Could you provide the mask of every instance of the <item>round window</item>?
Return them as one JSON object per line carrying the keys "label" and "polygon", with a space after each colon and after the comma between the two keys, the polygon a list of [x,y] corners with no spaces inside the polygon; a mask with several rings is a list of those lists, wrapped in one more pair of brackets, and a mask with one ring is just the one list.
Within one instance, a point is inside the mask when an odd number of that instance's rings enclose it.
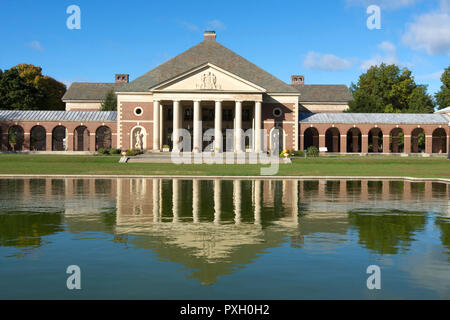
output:
{"label": "round window", "polygon": [[140,107],[138,107],[134,109],[135,116],[136,115],[138,116],[142,115],[143,111],[144,110]]}
{"label": "round window", "polygon": [[282,110],[279,108],[274,108],[273,111],[273,115],[276,117],[280,117],[282,114]]}

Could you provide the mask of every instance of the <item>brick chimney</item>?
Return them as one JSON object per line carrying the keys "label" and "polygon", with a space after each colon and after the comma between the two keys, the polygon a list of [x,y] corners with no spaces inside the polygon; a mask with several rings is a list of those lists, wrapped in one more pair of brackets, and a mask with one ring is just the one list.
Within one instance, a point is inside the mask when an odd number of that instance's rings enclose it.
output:
{"label": "brick chimney", "polygon": [[216,32],[214,31],[205,31],[204,34],[204,40],[209,40],[216,41]]}
{"label": "brick chimney", "polygon": [[292,75],[291,78],[291,84],[294,85],[304,85],[305,83],[305,79],[303,75]]}
{"label": "brick chimney", "polygon": [[128,83],[129,81],[129,74],[115,74],[115,83]]}

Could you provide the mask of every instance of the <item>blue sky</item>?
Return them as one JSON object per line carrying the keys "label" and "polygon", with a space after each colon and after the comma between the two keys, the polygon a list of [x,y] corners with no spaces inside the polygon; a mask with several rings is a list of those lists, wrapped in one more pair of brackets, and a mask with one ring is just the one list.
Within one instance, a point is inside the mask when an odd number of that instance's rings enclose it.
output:
{"label": "blue sky", "polygon": [[[357,81],[359,76],[368,66],[382,62],[396,63],[412,70],[417,82],[429,85],[429,92],[433,93],[440,89],[440,73],[450,65],[450,0],[380,0],[280,1],[123,1],[77,0],[39,1],[1,0],[0,5],[0,37],[2,45],[0,52],[0,69],[6,69],[20,63],[29,63],[42,66],[44,73],[68,84],[75,81],[104,82],[114,82],[114,73],[129,73],[133,79],[200,42],[206,29],[216,30],[219,42],[288,83],[292,74],[304,74],[308,84],[349,84]],[[74,4],[81,8],[81,30],[70,30],[66,27],[67,7]],[[369,30],[366,22],[370,15],[366,12],[368,5],[377,4],[381,9],[381,29]]]}

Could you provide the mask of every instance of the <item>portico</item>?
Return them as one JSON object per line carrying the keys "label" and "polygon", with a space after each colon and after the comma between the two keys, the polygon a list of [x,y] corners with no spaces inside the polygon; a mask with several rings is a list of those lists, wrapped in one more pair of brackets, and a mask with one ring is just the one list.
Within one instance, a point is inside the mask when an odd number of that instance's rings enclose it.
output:
{"label": "portico", "polygon": [[[255,152],[259,152],[263,149],[261,136],[262,124],[262,95],[252,94],[174,94],[156,93],[153,98],[153,124],[153,151],[161,151],[163,145],[169,145],[172,152],[191,151],[195,153],[204,151],[225,152],[244,152],[247,147]],[[185,133],[190,135],[190,150],[181,150]],[[253,131],[246,133],[249,128]]]}

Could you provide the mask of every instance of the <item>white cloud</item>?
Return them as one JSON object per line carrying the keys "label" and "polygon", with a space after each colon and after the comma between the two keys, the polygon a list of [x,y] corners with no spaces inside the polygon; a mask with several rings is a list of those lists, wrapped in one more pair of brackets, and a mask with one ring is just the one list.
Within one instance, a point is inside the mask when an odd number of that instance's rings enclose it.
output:
{"label": "white cloud", "polygon": [[33,49],[41,52],[45,51],[44,50],[43,46],[37,41],[35,40],[31,42],[30,41],[29,46]]}
{"label": "white cloud", "polygon": [[450,12],[450,0],[441,0],[441,10],[443,11]]}
{"label": "white cloud", "polygon": [[214,19],[216,20],[209,21],[207,27],[209,28],[207,29],[221,30],[226,29],[226,25],[222,22],[220,20]]}
{"label": "white cloud", "polygon": [[[430,55],[434,55],[445,54],[450,55],[450,14],[447,12],[433,12],[418,16],[413,23],[407,24],[406,31],[402,38],[404,44],[415,50],[424,51]],[[450,6],[447,0],[444,5]]]}
{"label": "white cloud", "polygon": [[392,43],[388,41],[384,41],[378,45],[378,49],[382,51],[382,53],[378,53],[374,55],[369,59],[362,62],[360,69],[364,70],[368,70],[372,66],[379,65],[383,63],[388,64],[401,64],[398,59],[396,46]]}
{"label": "white cloud", "polygon": [[441,70],[439,71],[434,73],[418,76],[416,76],[416,79],[423,80],[427,79],[438,80],[440,79],[444,71],[445,70]]}
{"label": "white cloud", "polygon": [[194,31],[198,31],[199,29],[199,27],[193,24],[183,21],[180,23],[186,28],[189,30]]}
{"label": "white cloud", "polygon": [[371,5],[376,5],[380,6],[380,8],[388,10],[394,10],[406,7],[410,7],[423,0],[346,0],[347,5],[354,6],[360,6],[367,7]]}
{"label": "white cloud", "polygon": [[348,69],[352,66],[352,61],[338,57],[332,54],[323,54],[312,51],[310,51],[306,56],[303,62],[304,66],[308,69],[317,69],[327,71],[340,71]]}

